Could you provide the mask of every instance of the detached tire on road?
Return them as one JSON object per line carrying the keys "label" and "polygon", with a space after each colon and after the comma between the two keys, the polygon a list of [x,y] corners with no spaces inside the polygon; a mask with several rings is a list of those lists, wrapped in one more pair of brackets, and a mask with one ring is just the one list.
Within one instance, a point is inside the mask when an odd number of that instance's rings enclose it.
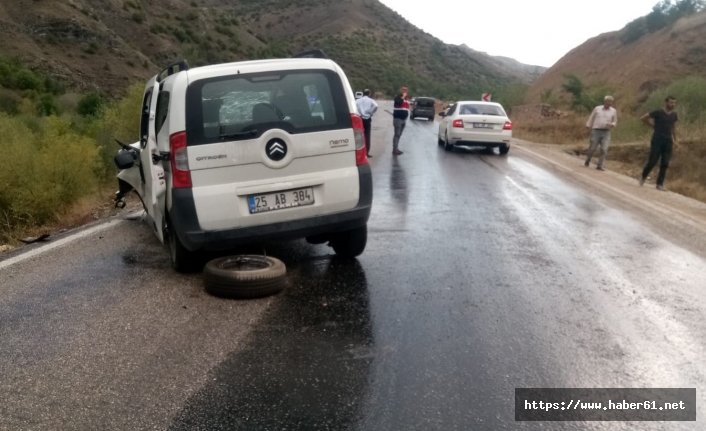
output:
{"label": "detached tire on road", "polygon": [[237,255],[217,258],[208,262],[204,269],[204,281],[206,291],[211,294],[222,297],[246,299],[268,296],[282,291],[286,283],[286,267],[282,261],[274,257],[255,255]]}

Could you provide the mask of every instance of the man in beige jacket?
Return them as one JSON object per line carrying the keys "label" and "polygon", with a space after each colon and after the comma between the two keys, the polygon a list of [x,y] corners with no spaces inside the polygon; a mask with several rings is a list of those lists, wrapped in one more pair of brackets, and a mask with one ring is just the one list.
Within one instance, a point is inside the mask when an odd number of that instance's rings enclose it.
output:
{"label": "man in beige jacket", "polygon": [[617,124],[617,110],[612,106],[615,98],[606,94],[603,105],[595,106],[585,126],[590,130],[590,145],[584,165],[588,168],[592,157],[596,149],[600,147],[600,156],[597,165],[597,169],[603,171],[604,170],[604,164],[611,138],[611,131]]}

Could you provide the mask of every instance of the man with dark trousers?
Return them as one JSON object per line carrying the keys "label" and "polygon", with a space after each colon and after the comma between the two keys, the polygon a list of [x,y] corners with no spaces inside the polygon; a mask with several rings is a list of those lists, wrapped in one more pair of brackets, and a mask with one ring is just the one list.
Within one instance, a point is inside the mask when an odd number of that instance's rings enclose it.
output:
{"label": "man with dark trousers", "polygon": [[357,110],[363,121],[365,141],[366,141],[366,147],[367,157],[372,157],[371,152],[371,129],[372,117],[378,109],[378,105],[370,96],[371,93],[369,89],[364,89],[362,97],[356,100]]}
{"label": "man with dark trousers", "polygon": [[407,86],[406,86],[402,86],[398,95],[394,98],[393,105],[393,125],[394,129],[393,144],[393,155],[400,155],[404,153],[399,150],[399,141],[406,124],[406,121],[409,116],[408,88]]}
{"label": "man with dark trousers", "polygon": [[651,141],[650,153],[647,161],[645,165],[639,183],[641,187],[644,184],[651,171],[659,160],[659,171],[655,187],[659,190],[664,191],[664,182],[667,170],[672,154],[673,146],[677,145],[676,132],[676,123],[678,119],[676,111],[676,98],[669,96],[665,99],[664,108],[650,112],[644,115],[640,118],[643,123],[653,128],[653,133]]}

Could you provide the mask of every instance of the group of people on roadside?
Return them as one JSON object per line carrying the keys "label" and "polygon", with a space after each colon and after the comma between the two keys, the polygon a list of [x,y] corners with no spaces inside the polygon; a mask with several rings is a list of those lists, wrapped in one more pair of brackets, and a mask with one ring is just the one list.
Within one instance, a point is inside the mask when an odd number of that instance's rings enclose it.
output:
{"label": "group of people on roadside", "polygon": [[[656,189],[665,191],[664,184],[667,170],[672,156],[673,148],[677,144],[676,133],[676,123],[678,119],[676,108],[676,97],[668,96],[665,100],[662,108],[644,114],[640,119],[645,124],[653,129],[649,154],[638,183],[643,186],[654,167],[659,163],[659,170],[656,182]],[[617,111],[614,106],[614,98],[610,95],[605,95],[603,104],[595,107],[592,111],[586,123],[586,128],[590,130],[589,146],[584,164],[588,168],[597,149],[599,153],[596,168],[601,171],[605,170],[605,162],[611,139],[611,132],[617,125]],[[399,147],[399,142],[409,116],[410,108],[408,94],[408,87],[403,85],[393,101],[393,126],[394,130],[392,154],[396,156],[403,154]],[[370,152],[371,144],[371,129],[372,117],[378,109],[378,105],[370,96],[370,90],[365,89],[362,97],[356,101],[358,111],[363,120],[367,156],[372,157]]]}
{"label": "group of people on roadside", "polygon": [[[672,155],[673,147],[677,145],[676,132],[676,123],[678,119],[676,109],[676,99],[672,96],[668,96],[665,100],[662,108],[644,114],[640,119],[645,124],[653,129],[649,155],[641,174],[639,181],[640,186],[644,185],[653,168],[659,163],[659,170],[656,182],[656,188],[663,191],[666,174]],[[604,165],[611,138],[611,130],[617,126],[617,111],[613,106],[615,98],[606,94],[603,105],[595,106],[586,123],[586,127],[590,130],[590,144],[584,164],[588,168],[597,148],[599,151],[599,158],[596,166],[597,170],[604,170]]]}

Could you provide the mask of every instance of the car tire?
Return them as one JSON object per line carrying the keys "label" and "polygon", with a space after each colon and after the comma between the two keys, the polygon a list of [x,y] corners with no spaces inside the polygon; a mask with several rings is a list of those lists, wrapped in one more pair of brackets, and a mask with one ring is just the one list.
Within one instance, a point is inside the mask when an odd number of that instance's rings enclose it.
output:
{"label": "car tire", "polygon": [[337,255],[344,258],[354,258],[363,253],[367,243],[367,225],[344,232],[336,233],[332,238],[329,244]]}
{"label": "car tire", "polygon": [[448,135],[445,135],[444,145],[444,149],[447,151],[453,151],[453,144],[450,144],[448,139]]}
{"label": "car tire", "polygon": [[499,154],[501,155],[507,155],[510,149],[509,145],[505,144],[502,144],[499,148]]}
{"label": "car tire", "polygon": [[286,282],[286,267],[282,261],[274,257],[257,255],[237,255],[217,258],[208,262],[204,268],[204,282],[206,291],[214,296],[243,299],[257,298],[272,295],[278,293],[284,289]]}
{"label": "car tire", "polygon": [[308,243],[311,244],[317,245],[318,244],[323,244],[329,241],[329,236],[327,235],[316,235],[314,236],[309,236],[305,238]]}
{"label": "car tire", "polygon": [[203,263],[198,253],[187,250],[180,241],[174,229],[167,223],[164,228],[164,236],[169,253],[172,268],[181,273],[192,273],[201,270]]}

